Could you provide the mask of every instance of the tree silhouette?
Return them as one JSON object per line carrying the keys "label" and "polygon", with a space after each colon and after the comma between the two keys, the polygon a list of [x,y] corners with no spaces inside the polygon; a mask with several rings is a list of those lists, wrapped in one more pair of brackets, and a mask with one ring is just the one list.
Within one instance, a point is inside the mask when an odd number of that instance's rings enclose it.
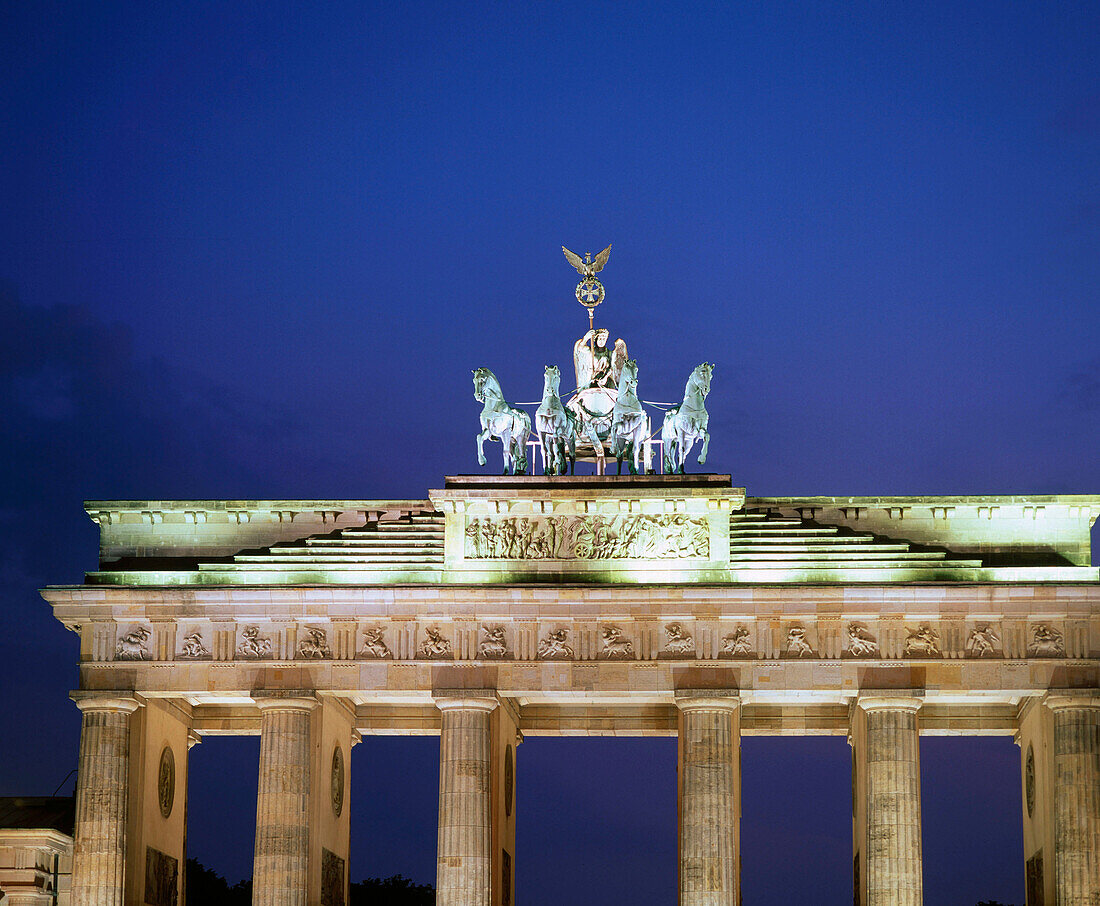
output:
{"label": "tree silhouette", "polygon": [[[432,884],[418,884],[401,875],[385,878],[370,878],[350,884],[348,906],[435,906],[435,892]],[[251,906],[251,893],[252,883],[250,879],[231,885],[221,876],[214,871],[205,867],[195,859],[189,858],[186,864],[186,893],[188,903],[194,906]]]}

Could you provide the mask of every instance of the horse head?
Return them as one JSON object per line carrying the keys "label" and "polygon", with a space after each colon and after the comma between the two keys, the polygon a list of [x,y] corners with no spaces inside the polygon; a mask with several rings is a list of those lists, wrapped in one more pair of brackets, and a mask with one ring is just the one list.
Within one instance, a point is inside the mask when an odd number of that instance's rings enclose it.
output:
{"label": "horse head", "polygon": [[473,371],[474,396],[477,401],[484,403],[486,400],[486,390],[494,390],[497,396],[502,396],[499,383],[492,372],[488,368],[480,367]]}
{"label": "horse head", "polygon": [[689,384],[694,383],[704,398],[709,394],[712,373],[713,371],[713,364],[704,362],[694,369],[689,380]]}
{"label": "horse head", "polygon": [[625,392],[632,393],[636,391],[638,380],[638,368],[636,360],[630,359],[624,363],[619,379],[618,390],[619,395]]}
{"label": "horse head", "polygon": [[544,369],[544,395],[558,395],[560,383],[560,373],[559,368],[555,365],[547,365]]}

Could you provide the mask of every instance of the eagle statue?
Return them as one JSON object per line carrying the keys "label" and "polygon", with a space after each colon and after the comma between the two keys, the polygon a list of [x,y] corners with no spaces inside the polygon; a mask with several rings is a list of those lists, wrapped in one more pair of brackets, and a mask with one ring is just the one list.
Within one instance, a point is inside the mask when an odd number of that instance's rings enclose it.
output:
{"label": "eagle statue", "polygon": [[[601,251],[593,261],[584,260],[579,256],[563,246],[562,249],[565,256],[568,261],[585,280],[593,279],[595,275],[602,270],[609,260],[611,245]],[[585,259],[590,257],[587,253]]]}

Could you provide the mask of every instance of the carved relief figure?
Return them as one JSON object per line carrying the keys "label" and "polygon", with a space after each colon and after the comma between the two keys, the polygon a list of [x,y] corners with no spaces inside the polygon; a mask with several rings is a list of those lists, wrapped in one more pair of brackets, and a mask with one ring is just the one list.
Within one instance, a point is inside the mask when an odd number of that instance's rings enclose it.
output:
{"label": "carved relief figure", "polygon": [[605,626],[602,631],[603,656],[607,659],[633,659],[635,655],[632,641],[622,638],[622,630],[614,626]]}
{"label": "carved relief figure", "polygon": [[364,631],[364,646],[361,652],[361,656],[375,658],[387,658],[391,656],[391,653],[384,641],[384,629],[380,627],[375,627]]}
{"label": "carved relief figure", "polygon": [[1064,656],[1064,649],[1062,635],[1058,630],[1044,623],[1034,625],[1032,629],[1033,640],[1028,646],[1028,655],[1034,657],[1059,657]]}
{"label": "carved relief figure", "polygon": [[431,659],[445,658],[451,655],[451,642],[442,636],[441,631],[437,628],[426,628],[427,637],[420,645],[420,652],[423,657]]}
{"label": "carved relief figure", "polygon": [[806,631],[803,627],[790,627],[787,635],[786,656],[791,657],[798,657],[813,656],[813,651],[812,647],[806,636]]}
{"label": "carved relief figure", "polygon": [[209,656],[210,652],[203,643],[201,633],[197,631],[185,637],[183,641],[183,649],[178,656],[183,659],[201,659]]}
{"label": "carved relief figure", "polygon": [[561,629],[550,632],[545,639],[539,640],[537,654],[540,659],[571,659],[575,656],[573,649],[565,643],[569,630]]}
{"label": "carved relief figure", "polygon": [[741,625],[732,633],[726,635],[723,639],[723,645],[720,654],[736,657],[748,656],[752,654],[752,649],[749,630],[745,626]]}
{"label": "carved relief figure", "polygon": [[478,658],[499,659],[507,656],[507,643],[505,637],[505,631],[503,627],[497,627],[493,628],[483,627],[486,635],[479,645]]}
{"label": "carved relief figure", "polygon": [[867,629],[854,623],[848,625],[849,651],[853,657],[877,657],[879,653],[879,647],[877,642]]}
{"label": "carved relief figure", "polygon": [[999,638],[992,626],[988,625],[981,629],[975,628],[969,635],[966,645],[966,650],[971,656],[978,657],[995,656],[997,647],[999,643]]}
{"label": "carved relief figure", "polygon": [[146,647],[152,631],[145,627],[137,627],[117,641],[115,652],[115,660],[150,660],[151,656]]}
{"label": "carved relief figure", "polygon": [[316,628],[306,628],[307,636],[300,641],[298,648],[298,657],[308,659],[321,659],[331,657],[331,652],[327,645],[326,635],[324,631]]}
{"label": "carved relief figure", "polygon": [[465,557],[469,559],[568,560],[709,558],[709,530],[705,518],[694,518],[681,514],[608,517],[601,516],[473,518],[465,526]]}
{"label": "carved relief figure", "polygon": [[915,630],[909,630],[904,646],[904,653],[906,657],[916,656],[941,657],[940,640],[938,632],[925,623]]}
{"label": "carved relief figure", "polygon": [[680,623],[670,623],[665,628],[667,638],[666,651],[672,655],[694,655],[696,648],[693,637],[684,631]]}
{"label": "carved relief figure", "polygon": [[260,636],[258,627],[254,626],[243,629],[242,640],[238,646],[237,651],[242,658],[264,658],[270,656],[272,647],[270,638]]}

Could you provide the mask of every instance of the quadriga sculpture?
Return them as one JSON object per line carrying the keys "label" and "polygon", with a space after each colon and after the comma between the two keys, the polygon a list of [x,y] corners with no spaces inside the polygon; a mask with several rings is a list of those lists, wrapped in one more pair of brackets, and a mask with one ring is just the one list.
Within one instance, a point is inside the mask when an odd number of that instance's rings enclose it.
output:
{"label": "quadriga sculpture", "polygon": [[709,393],[713,364],[703,363],[694,369],[687,382],[683,401],[680,406],[670,409],[666,412],[662,428],[662,443],[665,473],[684,473],[685,461],[695,443],[701,439],[703,443],[698,459],[700,465],[705,464],[709,446],[709,416],[705,407],[705,400]]}
{"label": "quadriga sculpture", "polygon": [[638,368],[636,361],[632,359],[624,363],[619,381],[616,400],[613,412],[610,439],[611,448],[618,465],[618,474],[622,474],[622,465],[624,458],[628,459],[630,474],[635,475],[639,473],[643,448],[649,434],[650,420],[637,396]]}
{"label": "quadriga sculpture", "polygon": [[567,460],[570,474],[574,471],[578,428],[577,419],[562,403],[559,396],[560,372],[557,366],[545,366],[543,398],[535,416],[535,425],[542,451],[543,469],[545,475],[565,474]]}
{"label": "quadriga sculpture", "polygon": [[487,368],[482,367],[473,371],[474,396],[477,401],[483,403],[480,419],[482,430],[477,437],[478,463],[483,466],[487,463],[482,446],[485,440],[495,438],[500,440],[503,448],[504,474],[526,474],[527,467],[526,446],[531,430],[530,417],[523,411],[508,404],[505,400],[499,383],[494,374]]}

